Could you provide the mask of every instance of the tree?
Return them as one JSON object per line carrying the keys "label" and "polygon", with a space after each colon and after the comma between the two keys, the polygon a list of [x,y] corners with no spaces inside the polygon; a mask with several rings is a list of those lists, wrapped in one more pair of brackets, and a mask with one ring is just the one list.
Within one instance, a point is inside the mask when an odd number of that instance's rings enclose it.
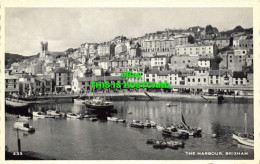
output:
{"label": "tree", "polygon": [[191,35],[189,35],[188,38],[188,43],[193,44],[194,44],[195,40],[195,38]]}
{"label": "tree", "polygon": [[207,35],[212,35],[213,33],[213,27],[211,25],[207,25],[206,28],[206,29],[205,31]]}

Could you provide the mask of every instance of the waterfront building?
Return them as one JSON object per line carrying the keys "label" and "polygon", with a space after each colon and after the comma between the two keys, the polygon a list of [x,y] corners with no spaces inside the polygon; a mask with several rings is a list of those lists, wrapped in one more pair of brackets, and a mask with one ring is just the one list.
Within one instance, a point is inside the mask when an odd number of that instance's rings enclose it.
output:
{"label": "waterfront building", "polygon": [[188,44],[186,45],[180,45],[176,46],[176,55],[179,56],[183,55],[196,56],[212,58],[217,55],[217,45],[215,44]]}
{"label": "waterfront building", "polygon": [[49,76],[41,75],[37,75],[39,76],[35,77],[35,84],[33,89],[34,93],[39,94],[45,95],[46,94],[51,94],[53,91],[53,78],[52,80]]}
{"label": "waterfront building", "polygon": [[54,72],[55,74],[55,90],[56,92],[65,91],[69,91],[70,85],[71,85],[72,77],[73,75],[71,71],[65,68],[59,68]]}
{"label": "waterfront building", "polygon": [[6,94],[17,93],[18,95],[19,91],[19,78],[13,75],[7,74],[5,76],[5,92]]}
{"label": "waterfront building", "polygon": [[149,57],[144,57],[146,58],[141,58],[141,62],[140,60],[141,65],[146,66],[151,66],[151,58]]}
{"label": "waterfront building", "polygon": [[[121,82],[122,85],[126,80],[127,79],[120,77],[122,76],[101,76],[99,77],[78,77],[73,79],[72,84],[72,91],[75,93],[86,93],[91,91],[92,90],[90,82],[108,82],[112,85],[114,83]],[[105,88],[105,90],[111,90],[114,88],[110,87],[112,88]],[[123,89],[123,86],[122,87]]]}
{"label": "waterfront building", "polygon": [[244,72],[240,72],[234,71],[233,74],[233,86],[235,86],[239,85],[243,86],[247,85],[247,76]]}

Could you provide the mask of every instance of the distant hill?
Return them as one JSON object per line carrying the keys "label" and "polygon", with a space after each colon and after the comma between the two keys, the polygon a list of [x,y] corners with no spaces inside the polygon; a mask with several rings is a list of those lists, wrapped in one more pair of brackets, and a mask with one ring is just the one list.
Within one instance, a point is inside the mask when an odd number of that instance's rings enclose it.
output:
{"label": "distant hill", "polygon": [[234,29],[226,31],[222,31],[221,34],[223,35],[224,34],[231,35],[233,33],[244,32],[248,34],[253,34],[253,28],[244,29],[244,28],[240,26],[236,26]]}
{"label": "distant hill", "polygon": [[30,59],[28,60],[33,59],[39,57],[39,54],[31,56],[25,56],[17,54],[7,53],[5,53],[5,67],[6,69],[10,68],[13,63],[20,62],[24,60],[25,59]]}

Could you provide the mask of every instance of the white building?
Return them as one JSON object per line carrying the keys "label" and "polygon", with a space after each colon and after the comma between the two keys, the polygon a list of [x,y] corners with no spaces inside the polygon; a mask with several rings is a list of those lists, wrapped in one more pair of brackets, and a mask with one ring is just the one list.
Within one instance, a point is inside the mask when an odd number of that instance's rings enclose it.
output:
{"label": "white building", "polygon": [[168,64],[168,57],[164,55],[162,56],[155,56],[151,58],[151,65],[152,67],[157,66],[164,66]]}

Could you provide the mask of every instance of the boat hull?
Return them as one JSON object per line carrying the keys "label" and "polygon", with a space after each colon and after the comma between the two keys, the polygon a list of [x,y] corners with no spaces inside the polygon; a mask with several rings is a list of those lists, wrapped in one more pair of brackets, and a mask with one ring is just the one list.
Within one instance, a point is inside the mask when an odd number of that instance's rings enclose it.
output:
{"label": "boat hull", "polygon": [[238,143],[249,146],[254,147],[254,140],[252,139],[246,138],[239,136],[238,135],[233,133],[233,134],[232,138],[238,141]]}
{"label": "boat hull", "polygon": [[6,106],[14,108],[25,108],[30,106],[30,103],[25,102],[23,101],[19,101],[21,102],[17,101],[17,102],[6,99]]}
{"label": "boat hull", "polygon": [[85,103],[85,105],[88,109],[90,111],[94,113],[101,114],[103,114],[110,113],[111,109],[115,106],[113,105],[95,105],[87,103]]}

